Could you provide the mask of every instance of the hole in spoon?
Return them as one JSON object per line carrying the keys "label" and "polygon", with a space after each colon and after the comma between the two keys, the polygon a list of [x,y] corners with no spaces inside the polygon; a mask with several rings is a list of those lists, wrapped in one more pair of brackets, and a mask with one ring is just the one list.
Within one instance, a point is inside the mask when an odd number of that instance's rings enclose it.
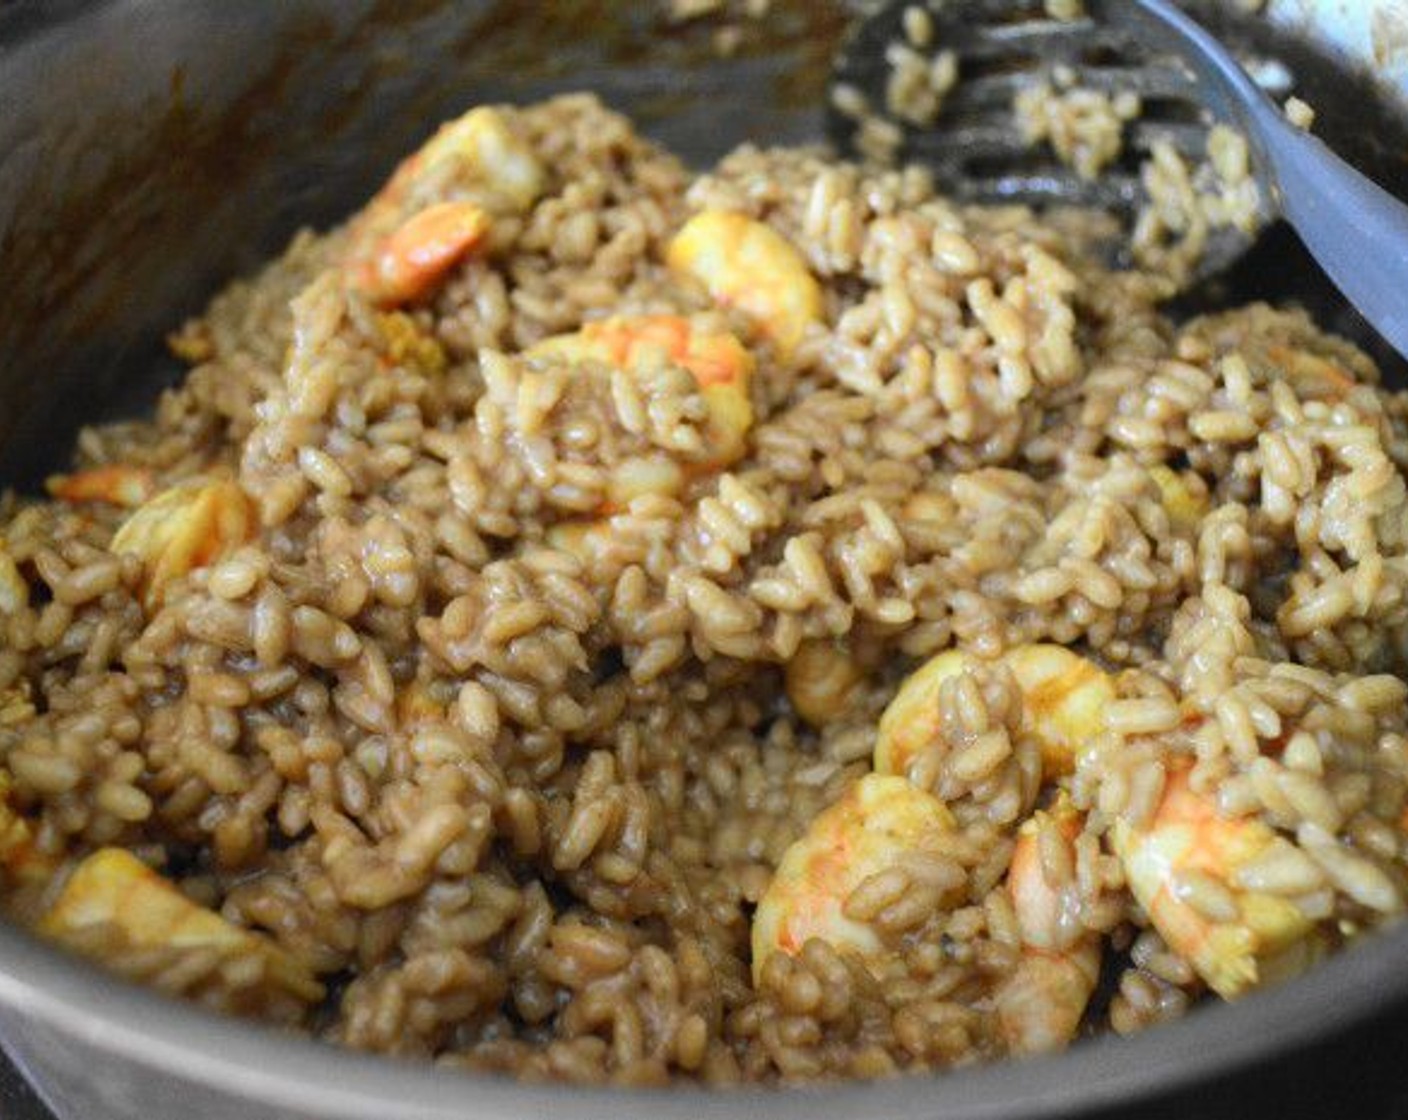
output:
{"label": "hole in spoon", "polygon": [[1097,69],[1116,69],[1127,70],[1131,64],[1130,58],[1124,53],[1107,44],[1100,44],[1082,51],[1078,57],[1081,66]]}
{"label": "hole in spoon", "polygon": [[984,57],[959,57],[959,84],[984,78],[1036,71],[1042,63],[1036,57],[1028,55],[997,55]]}
{"label": "hole in spoon", "polygon": [[1140,120],[1147,122],[1154,122],[1166,124],[1206,125],[1204,108],[1196,102],[1181,98],[1155,97],[1146,97],[1141,100]]}

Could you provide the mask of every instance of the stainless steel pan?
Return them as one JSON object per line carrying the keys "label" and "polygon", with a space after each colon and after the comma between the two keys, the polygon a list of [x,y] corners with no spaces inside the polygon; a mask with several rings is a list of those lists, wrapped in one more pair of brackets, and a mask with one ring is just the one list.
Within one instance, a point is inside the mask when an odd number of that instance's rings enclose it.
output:
{"label": "stainless steel pan", "polygon": [[[0,483],[27,486],[62,461],[78,424],[140,408],[177,369],[161,357],[161,335],[230,277],[270,256],[301,223],[325,224],[352,210],[431,125],[478,99],[529,99],[562,89],[590,87],[643,122],[646,130],[702,164],[742,140],[797,140],[819,136],[826,61],[846,17],[839,7],[783,1],[731,60],[713,55],[708,29],[668,29],[653,4],[574,0],[550,4],[368,0],[54,0],[0,5]],[[595,1117],[962,1118],[1128,1115],[1360,1115],[1408,1101],[1408,927],[1338,958],[1296,983],[1128,1040],[1096,1039],[1061,1057],[924,1079],[805,1092],[629,1093],[532,1087],[344,1053],[181,1006],[109,978],[0,923],[0,1035],[65,1120],[186,1120]],[[1399,0],[1285,0],[1250,38],[1287,60],[1320,113],[1320,132],[1378,179],[1408,194],[1408,8]],[[1197,293],[1188,304],[1228,298],[1298,298],[1343,332],[1363,332],[1286,233],[1274,234],[1217,291]],[[1378,60],[1379,79],[1354,75],[1362,60]]]}

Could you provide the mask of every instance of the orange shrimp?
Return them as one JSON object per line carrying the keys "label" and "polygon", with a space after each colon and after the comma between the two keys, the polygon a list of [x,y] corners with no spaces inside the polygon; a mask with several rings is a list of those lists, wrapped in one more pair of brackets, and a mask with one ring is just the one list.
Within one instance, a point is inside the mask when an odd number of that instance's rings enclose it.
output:
{"label": "orange shrimp", "polygon": [[1064,1048],[1074,1037],[1098,979],[1100,966],[1100,938],[1071,919],[1080,904],[1074,884],[1055,886],[1047,880],[1040,852],[1042,829],[1053,827],[1070,860],[1075,861],[1074,843],[1082,828],[1081,815],[1062,799],[1048,812],[1039,811],[1020,828],[1006,880],[1022,940],[1022,957],[1015,971],[1000,984],[993,997],[999,1028],[1011,1053],[1022,1054],[1048,1052]]}
{"label": "orange shrimp", "polygon": [[217,563],[254,537],[259,523],[252,503],[238,483],[228,479],[199,477],[177,484],[148,501],[127,518],[112,539],[113,552],[136,555],[142,559],[144,601],[149,608],[160,605],[169,584],[194,569]]}
{"label": "orange shrimp", "polygon": [[[1289,898],[1240,886],[1238,872],[1290,842],[1259,820],[1223,817],[1212,800],[1192,788],[1188,766],[1172,769],[1151,820],[1140,828],[1118,820],[1112,832],[1114,850],[1122,862],[1130,889],[1167,945],[1191,964],[1217,994],[1232,999],[1267,979],[1297,972],[1315,954],[1314,922]],[[1191,878],[1204,883],[1227,912],[1215,917],[1191,902],[1186,894]]]}
{"label": "orange shrimp", "polygon": [[113,464],[79,471],[69,474],[52,476],[46,480],[46,488],[52,497],[71,503],[100,502],[130,508],[138,507],[155,493],[155,480],[152,470],[124,464]]}
{"label": "orange shrimp", "polygon": [[938,799],[898,777],[870,774],[858,781],[841,799],[815,817],[805,834],[786,851],[755,913],[751,930],[754,978],[760,977],[767,959],[777,952],[795,955],[813,937],[872,961],[891,951],[873,927],[845,916],[845,905],[852,892],[871,876],[902,864],[909,854],[943,850],[944,840],[954,827],[953,817]]}
{"label": "orange shrimp", "polygon": [[816,639],[802,642],[784,669],[784,687],[787,697],[798,714],[812,726],[820,728],[842,713],[855,697],[865,680],[865,670],[835,641]]}
{"label": "orange shrimp", "polygon": [[[263,965],[257,984],[311,1005],[321,999],[325,990],[309,969],[267,936],[234,925],[219,914],[191,901],[172,883],[158,875],[125,849],[104,847],[80,862],[36,928],[51,940],[103,961],[115,961],[120,972],[124,961],[142,962],[165,950],[175,955],[199,950],[234,963],[258,960]],[[248,967],[213,971],[217,984],[233,984],[251,975]]]}
{"label": "orange shrimp", "polygon": [[[1072,772],[1078,748],[1103,729],[1103,710],[1115,696],[1113,680],[1094,663],[1058,645],[1034,644],[1015,647],[1001,659],[1016,677],[1028,726],[1040,745],[1045,773],[1053,777]],[[940,734],[941,716],[937,700],[943,682],[968,670],[974,663],[971,655],[959,650],[950,650],[934,656],[905,680],[881,718],[875,751],[876,772],[905,774],[916,757],[924,753]]]}
{"label": "orange shrimp", "polygon": [[700,282],[716,302],[736,307],[755,322],[758,331],[772,340],[783,357],[790,355],[801,341],[809,324],[820,320],[824,308],[821,290],[800,252],[771,226],[735,212],[705,211],[691,218],[673,239],[667,251],[667,262],[672,270]]}
{"label": "orange shrimp", "polygon": [[487,212],[472,202],[451,201],[435,204],[415,214],[390,233],[376,241],[367,256],[356,258],[350,266],[351,282],[378,305],[391,306],[423,299],[438,287],[456,264],[485,242],[491,227],[491,219]]}
{"label": "orange shrimp", "polygon": [[[598,362],[635,375],[649,368],[651,361],[661,356],[688,371],[698,385],[707,410],[703,454],[683,463],[665,454],[630,459],[617,466],[608,484],[606,499],[597,513],[604,516],[625,509],[634,498],[646,494],[677,494],[692,475],[719,469],[736,461],[746,452],[746,437],[754,418],[749,390],[754,364],[752,356],[731,333],[703,327],[683,316],[660,314],[603,319],[585,324],[579,331],[542,340],[527,352],[529,357],[558,357],[577,362]],[[569,547],[579,539],[576,535],[562,538]]]}

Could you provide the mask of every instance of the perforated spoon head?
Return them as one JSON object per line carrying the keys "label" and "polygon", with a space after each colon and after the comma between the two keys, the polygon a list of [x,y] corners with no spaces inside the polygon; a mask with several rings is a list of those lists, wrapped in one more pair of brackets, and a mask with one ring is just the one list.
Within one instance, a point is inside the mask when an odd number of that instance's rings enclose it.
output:
{"label": "perforated spoon head", "polygon": [[[1195,70],[1170,38],[1154,29],[1129,0],[1087,3],[1085,15],[1070,21],[1050,18],[1041,0],[951,0],[930,6],[908,1],[883,3],[857,24],[839,52],[833,72],[829,129],[840,150],[855,150],[860,125],[854,110],[861,100],[898,130],[897,159],[929,167],[945,194],[965,202],[1076,206],[1114,213],[1128,233],[1147,199],[1140,168],[1163,141],[1193,166],[1206,160],[1209,129],[1216,122],[1240,123],[1234,106]],[[1065,85],[1115,97],[1132,94],[1140,100],[1139,116],[1125,124],[1121,156],[1094,177],[1082,176],[1044,144],[1033,144],[1014,109],[1018,92],[1035,81],[1058,74]],[[958,78],[932,123],[917,123],[886,111],[896,51],[907,51],[932,59],[952,51]],[[1252,234],[1232,226],[1214,229],[1190,280],[1222,272],[1251,246]],[[1275,96],[1290,92],[1290,70],[1272,60],[1252,60],[1260,84]],[[1113,264],[1128,265],[1128,237],[1107,247]],[[1270,190],[1260,190],[1260,221],[1274,215]]]}

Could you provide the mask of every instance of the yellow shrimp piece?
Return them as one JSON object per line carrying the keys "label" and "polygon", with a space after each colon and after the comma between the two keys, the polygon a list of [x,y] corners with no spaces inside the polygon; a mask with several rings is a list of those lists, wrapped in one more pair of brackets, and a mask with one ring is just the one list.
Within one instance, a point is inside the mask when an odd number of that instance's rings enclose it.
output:
{"label": "yellow shrimp piece", "polygon": [[1100,938],[1071,919],[1080,905],[1074,886],[1058,889],[1048,882],[1043,869],[1039,838],[1043,830],[1053,825],[1072,863],[1075,859],[1074,844],[1082,825],[1081,815],[1063,797],[1049,812],[1039,811],[1020,828],[1006,882],[1022,940],[1022,956],[1015,971],[1000,984],[993,997],[998,1027],[1010,1053],[1018,1054],[1042,1053],[1062,1049],[1074,1038],[1100,973]]}
{"label": "yellow shrimp piece", "polygon": [[1183,475],[1162,463],[1149,467],[1149,474],[1159,491],[1161,502],[1175,529],[1194,530],[1200,525],[1207,511],[1208,499],[1206,491],[1195,490]]}
{"label": "yellow shrimp piece", "polygon": [[787,697],[798,714],[812,726],[821,728],[842,714],[852,701],[865,679],[865,671],[847,651],[836,642],[819,639],[802,642],[784,668],[784,686]]}
{"label": "yellow shrimp piece", "polygon": [[459,163],[471,178],[492,189],[506,207],[518,213],[527,212],[546,188],[548,174],[530,144],[512,128],[504,113],[494,107],[478,107],[443,125],[425,145],[405,161],[398,170],[412,177],[424,175],[431,168],[451,162]]}
{"label": "yellow shrimp piece", "polygon": [[445,280],[451,269],[470,253],[485,243],[491,228],[490,215],[475,203],[448,200],[420,210],[388,234],[377,240],[365,256],[355,258],[350,267],[350,282],[376,304],[393,306],[426,298]]}
{"label": "yellow shrimp piece", "polygon": [[[1114,680],[1096,665],[1061,646],[1043,643],[1014,647],[1001,660],[1013,674],[1020,690],[1027,727],[1040,744],[1045,774],[1054,777],[1072,772],[1078,749],[1103,729],[1103,710],[1115,697]],[[980,663],[964,651],[952,650],[936,655],[907,678],[881,717],[874,757],[877,773],[906,774],[911,763],[942,736],[942,722],[938,699],[943,683]]]}
{"label": "yellow shrimp piece", "polygon": [[[174,952],[202,951],[232,963],[258,960],[262,967],[259,986],[313,1004],[321,999],[325,991],[309,969],[264,935],[235,926],[220,915],[191,901],[174,886],[124,849],[103,848],[81,861],[37,927],[39,934],[92,958],[121,968],[125,960],[165,949]],[[211,971],[217,985],[234,983],[217,967]]]}
{"label": "yellow shrimp piece", "polygon": [[228,479],[200,477],[174,485],[137,509],[118,530],[111,544],[112,552],[136,555],[144,561],[143,597],[149,609],[160,604],[169,584],[193,570],[219,562],[255,536],[258,524],[255,508],[238,483]]}
{"label": "yellow shrimp piece", "polygon": [[898,777],[870,774],[858,781],[844,796],[814,819],[805,834],[788,848],[755,912],[752,929],[753,972],[757,981],[768,958],[778,951],[794,956],[814,937],[870,961],[887,950],[874,928],[845,916],[845,901],[868,877],[903,864],[906,855],[936,851],[938,843],[954,828],[954,820],[940,800]]}
{"label": "yellow shrimp piece", "polygon": [[[1140,829],[1118,820],[1112,831],[1113,848],[1124,868],[1129,887],[1170,949],[1188,961],[1216,993],[1230,1000],[1262,982],[1299,971],[1314,953],[1313,923],[1290,899],[1237,886],[1237,871],[1267,854],[1275,845],[1288,843],[1266,824],[1254,819],[1231,819],[1220,816],[1213,801],[1192,789],[1186,767],[1169,772],[1159,804],[1148,824]],[[1181,878],[1195,875],[1210,883],[1230,910],[1216,921],[1182,896]]]}
{"label": "yellow shrimp piece", "polygon": [[547,173],[530,144],[512,129],[503,111],[492,107],[476,107],[454,120],[444,123],[424,145],[404,160],[356,221],[359,229],[370,226],[380,232],[399,223],[402,209],[418,185],[427,182],[462,183],[468,187],[478,188],[487,209],[496,214],[521,214],[529,210],[547,187]]}
{"label": "yellow shrimp piece", "polygon": [[666,253],[670,269],[698,280],[717,303],[738,308],[756,322],[759,331],[771,339],[785,358],[795,350],[810,323],[820,321],[823,311],[822,291],[799,251],[772,227],[741,214],[723,211],[704,211],[689,220],[671,242]]}
{"label": "yellow shrimp piece", "polygon": [[100,502],[134,509],[150,498],[156,490],[152,472],[148,469],[124,464],[114,464],[51,477],[46,480],[46,488],[52,497],[71,503]]}
{"label": "yellow shrimp piece", "polygon": [[527,213],[546,188],[548,174],[530,144],[513,129],[502,110],[480,106],[443,125],[424,145],[400,164],[385,185],[353,221],[345,269],[351,284],[383,307],[426,298],[468,254],[488,246],[494,219]]}
{"label": "yellow shrimp piece", "polygon": [[[557,356],[572,361],[595,361],[635,374],[661,356],[688,371],[698,385],[708,410],[705,457],[696,464],[706,469],[718,469],[737,461],[746,452],[746,436],[755,420],[749,391],[755,363],[752,356],[731,332],[703,329],[684,316],[660,314],[628,317],[613,317],[588,323],[576,332],[545,339],[528,350],[529,356]],[[656,478],[642,466],[637,484],[621,479],[623,493],[609,495],[610,505],[621,509],[638,493],[669,493],[682,487],[684,474],[664,475],[675,470],[673,463],[655,468]]]}
{"label": "yellow shrimp piece", "polygon": [[433,336],[422,331],[411,316],[401,311],[390,311],[376,316],[376,326],[383,340],[385,359],[391,364],[407,366],[431,375],[442,373],[449,362],[444,349]]}

